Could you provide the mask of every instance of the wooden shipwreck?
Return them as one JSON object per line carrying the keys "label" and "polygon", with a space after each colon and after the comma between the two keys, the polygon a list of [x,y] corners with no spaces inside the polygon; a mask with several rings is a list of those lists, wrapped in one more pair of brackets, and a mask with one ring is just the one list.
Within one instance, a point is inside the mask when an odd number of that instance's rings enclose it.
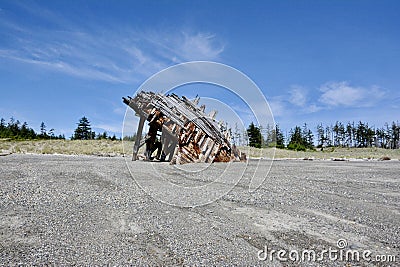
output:
{"label": "wooden shipwreck", "polygon": [[[149,140],[151,135],[150,130],[146,137],[142,138],[143,127],[146,119],[151,126],[151,122],[160,127],[149,127],[159,133],[158,143],[162,148],[161,160],[169,161],[173,164],[179,164],[201,162],[209,163],[214,162],[226,162],[244,160],[246,159],[246,155],[238,150],[235,146],[230,144],[230,131],[220,123],[215,120],[216,111],[212,111],[209,115],[205,114],[205,105],[198,107],[199,100],[198,96],[192,101],[183,96],[181,98],[174,94],[165,95],[151,92],[139,92],[134,98],[128,97],[123,97],[123,102],[135,111],[136,115],[140,117],[133,150],[133,160],[137,160],[139,148],[143,145]],[[151,152],[145,157],[151,160]]]}

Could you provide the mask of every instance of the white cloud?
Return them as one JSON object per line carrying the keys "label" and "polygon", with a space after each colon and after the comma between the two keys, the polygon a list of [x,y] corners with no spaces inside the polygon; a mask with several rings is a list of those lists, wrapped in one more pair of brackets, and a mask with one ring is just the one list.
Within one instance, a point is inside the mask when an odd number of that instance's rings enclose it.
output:
{"label": "white cloud", "polygon": [[289,102],[294,105],[301,107],[303,107],[306,105],[307,101],[307,93],[306,89],[300,86],[292,86],[289,92],[290,96],[289,98]]}
{"label": "white cloud", "polygon": [[124,115],[126,111],[126,107],[117,107],[113,109],[113,113],[114,113],[118,115]]}
{"label": "white cloud", "polygon": [[[276,96],[269,101],[272,111],[275,117],[288,117],[303,114],[307,114],[319,112],[325,110],[337,108],[370,108],[378,105],[382,100],[386,99],[386,92],[387,91],[376,85],[367,87],[353,86],[346,82],[328,82],[323,84],[308,97],[310,91],[306,88],[301,86],[291,86],[287,94]],[[394,103],[391,99],[390,103]]]}
{"label": "white cloud", "polygon": [[323,109],[322,107],[315,104],[312,104],[308,106],[305,109],[305,111],[308,113],[314,113],[319,111]]}
{"label": "white cloud", "polygon": [[[156,31],[141,31],[129,29],[121,30],[113,25],[105,29],[98,26],[88,25],[75,25],[63,17],[48,10],[42,10],[34,15],[48,22],[49,28],[43,28],[16,22],[12,19],[0,18],[1,25],[0,30],[7,32],[8,42],[0,45],[0,57],[41,68],[83,78],[118,83],[129,83],[141,81],[158,71],[175,63],[193,60],[214,60],[218,59],[224,48],[215,35],[207,33],[197,32],[165,31],[161,29]],[[59,30],[51,30],[50,24]],[[34,9],[39,7],[33,6]]]}
{"label": "white cloud", "polygon": [[109,133],[121,133],[122,131],[122,124],[97,124],[93,126],[93,128],[97,128],[105,131]]}
{"label": "white cloud", "polygon": [[385,91],[377,86],[372,86],[369,88],[351,86],[348,82],[329,82],[324,84],[319,88],[322,93],[318,101],[328,106],[333,107],[343,106],[346,107],[368,107],[372,106],[380,100],[385,96]]}
{"label": "white cloud", "polygon": [[218,58],[221,52],[223,52],[224,48],[222,45],[215,45],[215,35],[202,33],[193,34],[191,35],[187,33],[183,33],[183,42],[181,46],[178,46],[182,52],[180,53],[182,57],[186,60],[212,60]]}
{"label": "white cloud", "polygon": [[274,117],[281,117],[287,114],[287,109],[284,102],[278,99],[274,99],[269,101],[268,102],[268,103],[271,109],[272,113]]}

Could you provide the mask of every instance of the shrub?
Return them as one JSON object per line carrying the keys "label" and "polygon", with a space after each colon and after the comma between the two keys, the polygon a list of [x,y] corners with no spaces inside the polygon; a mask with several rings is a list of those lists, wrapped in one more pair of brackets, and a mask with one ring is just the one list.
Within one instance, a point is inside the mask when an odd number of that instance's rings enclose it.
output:
{"label": "shrub", "polygon": [[301,151],[306,151],[306,147],[304,145],[296,143],[290,143],[287,148],[290,150]]}

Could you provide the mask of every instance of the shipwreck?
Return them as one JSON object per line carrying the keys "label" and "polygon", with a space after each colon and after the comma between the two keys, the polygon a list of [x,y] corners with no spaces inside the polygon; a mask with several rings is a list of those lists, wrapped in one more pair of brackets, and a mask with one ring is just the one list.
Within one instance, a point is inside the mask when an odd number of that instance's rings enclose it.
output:
{"label": "shipwreck", "polygon": [[[132,160],[140,159],[138,153],[141,146],[146,145],[144,156],[145,160],[151,160],[156,159],[162,161],[170,161],[171,164],[195,163],[202,162],[206,163],[217,162],[241,161],[246,160],[246,155],[238,150],[235,145],[230,143],[230,130],[215,119],[216,111],[206,114],[204,105],[198,106],[200,98],[196,97],[193,101],[184,96],[180,97],[173,93],[165,95],[159,93],[147,92],[141,91],[134,97],[123,97],[123,102],[134,110],[139,119],[138,127],[136,133],[136,138],[134,143]],[[149,126],[148,133],[142,138],[143,127],[146,120]],[[153,153],[157,150],[156,155],[154,158]]]}

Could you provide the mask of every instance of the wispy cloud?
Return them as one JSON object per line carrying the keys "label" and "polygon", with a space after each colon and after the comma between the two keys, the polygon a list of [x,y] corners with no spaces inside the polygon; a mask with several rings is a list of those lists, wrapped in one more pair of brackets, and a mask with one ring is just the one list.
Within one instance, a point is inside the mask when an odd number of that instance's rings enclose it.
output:
{"label": "wispy cloud", "polygon": [[216,45],[215,40],[216,40],[216,36],[212,34],[205,33],[189,34],[183,31],[181,38],[184,38],[181,46],[178,45],[179,49],[181,50],[180,55],[184,60],[212,60],[218,58],[223,51],[224,50],[224,46],[220,44]]}
{"label": "wispy cloud", "polygon": [[182,31],[165,31],[161,28],[157,31],[142,31],[130,29],[121,30],[116,27],[110,26],[106,29],[90,25],[75,25],[54,12],[40,8],[21,5],[24,10],[38,10],[38,12],[27,12],[37,17],[49,24],[46,28],[35,25],[25,25],[14,18],[0,17],[1,24],[0,29],[7,33],[8,41],[0,44],[0,58],[6,59],[82,78],[119,83],[130,83],[142,80],[152,74],[175,63],[193,60],[217,60],[225,48],[215,35],[209,33]]}
{"label": "wispy cloud", "polygon": [[113,109],[113,113],[114,113],[118,115],[124,115],[126,111],[126,108],[121,107],[117,107]]}
{"label": "wispy cloud", "polygon": [[289,91],[290,96],[289,98],[289,102],[294,105],[301,107],[303,107],[306,105],[307,101],[307,90],[303,87],[297,85],[293,85]]}
{"label": "wispy cloud", "polygon": [[108,124],[100,123],[102,124],[97,124],[92,127],[95,128],[100,129],[109,133],[121,133],[122,129],[122,125],[120,124]]}
{"label": "wispy cloud", "polygon": [[306,113],[314,113],[319,111],[323,109],[323,107],[321,106],[319,106],[315,104],[309,104],[305,109]]}
{"label": "wispy cloud", "polygon": [[379,101],[385,96],[385,91],[381,88],[377,86],[372,86],[368,88],[364,87],[352,86],[347,82],[329,82],[324,84],[319,88],[322,93],[318,101],[329,107],[336,107],[340,106],[349,107],[368,107],[372,106]]}
{"label": "wispy cloud", "polygon": [[[338,108],[368,108],[376,106],[382,101],[387,98],[387,94],[385,90],[378,86],[360,87],[362,86],[352,86],[349,82],[344,81],[340,82],[327,82],[318,87],[313,90],[309,90],[306,88],[298,85],[290,87],[287,94],[273,97],[269,103],[273,112],[276,117],[295,116],[301,114],[306,114],[315,113],[320,111]],[[309,96],[309,92],[313,92],[312,95]]]}
{"label": "wispy cloud", "polygon": [[269,100],[268,103],[271,109],[272,113],[274,117],[282,117],[288,114],[288,110],[286,106],[288,104],[280,97],[274,97],[274,98]]}

